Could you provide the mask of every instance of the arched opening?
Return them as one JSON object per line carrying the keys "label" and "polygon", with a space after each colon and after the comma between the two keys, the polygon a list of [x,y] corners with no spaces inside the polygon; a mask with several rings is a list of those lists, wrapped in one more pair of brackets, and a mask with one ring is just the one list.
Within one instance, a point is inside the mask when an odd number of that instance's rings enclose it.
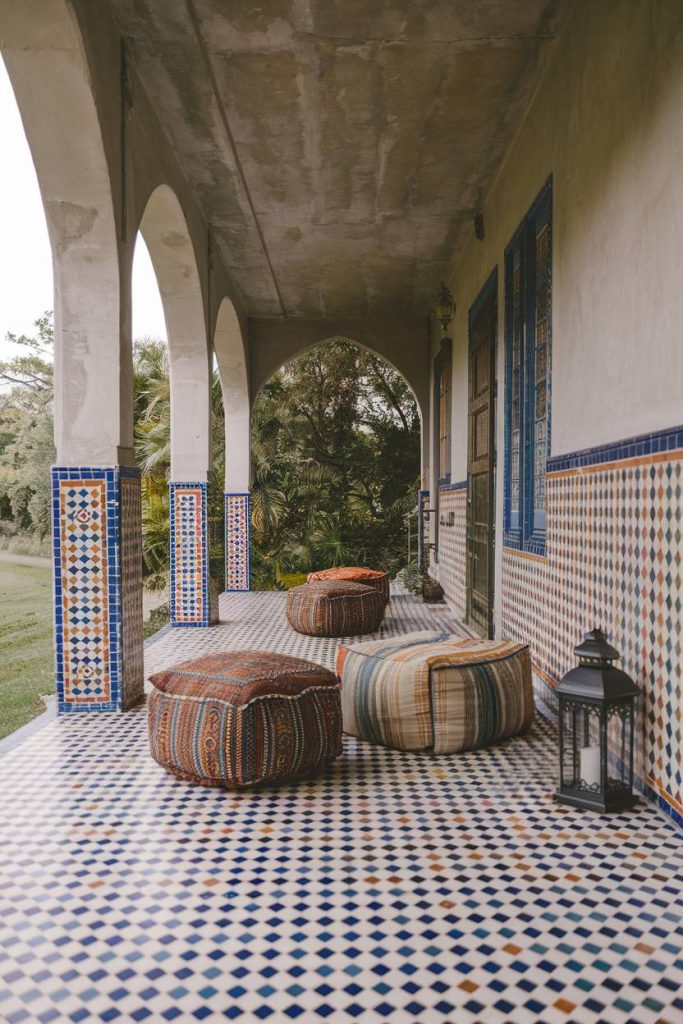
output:
{"label": "arched opening", "polygon": [[169,354],[163,305],[155,272],[144,238],[138,231],[133,256],[131,290],[131,307],[133,331],[134,409],[134,445],[136,461],[141,473],[141,502],[144,593],[143,598],[144,630],[147,635],[168,622],[170,555],[169,487],[171,451],[170,438],[170,418],[171,412]]}
{"label": "arched opening", "polygon": [[193,244],[181,206],[173,190],[165,185],[159,185],[149,197],[139,227],[154,268],[164,311],[170,363],[170,415],[171,481],[207,481],[210,465],[210,407],[209,398],[211,361],[207,337],[202,290]]}
{"label": "arched opening", "polygon": [[394,576],[410,559],[407,548],[407,517],[414,509],[419,486],[421,431],[418,405],[408,383],[385,359],[349,340],[336,338],[314,346],[288,360],[260,389],[252,414],[252,476],[253,572],[255,589],[296,585],[309,571],[344,564],[359,564],[387,570]]}
{"label": "arched opening", "polygon": [[[217,588],[211,588],[211,558],[223,563],[223,554],[214,554],[208,523],[217,521],[210,508],[213,492],[209,487],[212,465],[211,450],[213,394],[214,386],[211,350],[207,338],[204,297],[193,243],[182,208],[173,190],[166,185],[159,185],[149,197],[140,222],[139,231],[147,248],[156,277],[164,313],[168,343],[168,374],[166,392],[160,399],[168,402],[170,447],[168,451],[170,564],[170,612],[172,625],[207,625],[217,616]],[[161,370],[165,351],[156,352]],[[157,494],[157,508],[160,513],[164,505]],[[161,452],[166,438],[158,437]],[[222,501],[219,512],[222,522]]]}
{"label": "arched opening", "polygon": [[219,307],[214,334],[214,350],[219,372],[225,418],[225,493],[247,493],[250,487],[250,456],[249,435],[250,413],[249,386],[244,341],[238,317],[230,298],[224,297]]}

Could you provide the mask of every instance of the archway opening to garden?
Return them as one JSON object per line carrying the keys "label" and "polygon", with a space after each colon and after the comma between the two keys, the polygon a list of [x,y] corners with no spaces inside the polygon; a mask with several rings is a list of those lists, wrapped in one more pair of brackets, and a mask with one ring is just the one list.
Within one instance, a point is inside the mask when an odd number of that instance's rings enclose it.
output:
{"label": "archway opening to garden", "polygon": [[290,359],[261,387],[252,412],[252,579],[254,589],[288,588],[304,581],[307,572],[338,565],[364,565],[385,570],[393,577],[415,558],[415,518],[412,522],[412,551],[407,543],[419,485],[421,429],[419,409],[413,392],[403,376],[379,356],[349,340],[336,338],[318,345]]}
{"label": "archway opening to garden", "polygon": [[134,250],[131,293],[131,307],[133,331],[134,440],[135,458],[141,473],[144,601],[144,618],[155,626],[168,620],[168,580],[170,553],[169,536],[169,485],[171,455],[170,432],[171,403],[169,349],[160,290],[153,264],[142,234],[138,232]]}

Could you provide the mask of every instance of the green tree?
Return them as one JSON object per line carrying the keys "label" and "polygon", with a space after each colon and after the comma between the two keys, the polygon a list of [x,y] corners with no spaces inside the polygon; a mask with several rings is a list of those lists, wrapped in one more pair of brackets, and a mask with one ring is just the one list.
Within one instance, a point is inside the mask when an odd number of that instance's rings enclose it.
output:
{"label": "green tree", "polygon": [[55,457],[53,437],[53,335],[52,314],[47,312],[35,321],[36,335],[31,337],[9,333],[6,339],[25,351],[0,363],[0,442],[0,519],[4,520],[10,532],[20,531],[43,538],[50,530],[50,469]]}
{"label": "green tree", "polygon": [[291,360],[265,386],[254,409],[252,426],[254,575],[256,586],[273,586],[284,575],[350,562],[381,565],[395,572],[405,561],[403,516],[414,506],[419,474],[420,426],[416,402],[403,378],[380,359],[345,341],[334,341]]}

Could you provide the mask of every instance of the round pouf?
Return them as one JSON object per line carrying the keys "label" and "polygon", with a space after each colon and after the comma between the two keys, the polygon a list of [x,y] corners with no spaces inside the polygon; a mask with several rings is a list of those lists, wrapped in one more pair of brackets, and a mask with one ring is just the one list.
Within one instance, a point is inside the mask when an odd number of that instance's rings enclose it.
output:
{"label": "round pouf", "polygon": [[390,582],[389,573],[364,567],[347,566],[326,569],[310,573],[307,578],[308,582],[327,581],[346,581],[358,583],[375,588],[381,595],[385,605],[390,601]]}
{"label": "round pouf", "polygon": [[431,750],[435,753],[452,753],[480,748],[523,731],[530,726],[534,712],[529,645],[511,642],[463,638],[442,633],[418,632],[385,640],[369,641],[353,646],[341,646],[337,658],[337,672],[341,679],[343,726],[345,732],[375,743],[407,751]]}
{"label": "round pouf", "polygon": [[289,623],[296,631],[305,635],[327,637],[353,636],[374,632],[379,629],[384,613],[384,601],[376,589],[357,583],[342,581],[320,581],[308,583],[290,590],[287,596],[286,613]]}
{"label": "round pouf", "polygon": [[342,754],[342,739],[339,682],[335,675],[321,666],[301,659],[265,651],[211,653],[157,673],[149,679],[154,687],[147,706],[151,755],[163,768],[181,778],[207,785],[242,787],[270,780],[285,780],[304,775]]}

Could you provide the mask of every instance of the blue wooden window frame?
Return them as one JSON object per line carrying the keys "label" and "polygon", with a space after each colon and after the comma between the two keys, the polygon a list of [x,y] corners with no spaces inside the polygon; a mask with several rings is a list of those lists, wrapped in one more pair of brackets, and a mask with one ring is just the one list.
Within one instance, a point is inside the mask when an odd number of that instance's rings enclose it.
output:
{"label": "blue wooden window frame", "polygon": [[[505,249],[505,401],[504,528],[506,546],[541,555],[545,555],[546,537],[546,501],[545,484],[547,460],[550,455],[551,408],[552,296],[552,178],[550,176]],[[537,248],[545,246],[547,258],[541,267],[537,267]],[[517,484],[514,488],[515,467]]]}
{"label": "blue wooden window frame", "polygon": [[[434,361],[434,382],[436,445],[437,473],[438,482],[442,486],[449,485],[451,481],[451,456],[452,452],[451,439],[452,393],[452,343],[450,338],[444,337],[441,342],[441,347]],[[442,435],[441,426],[444,413],[446,417],[445,426],[447,431]],[[445,389],[441,387],[445,383]]]}

